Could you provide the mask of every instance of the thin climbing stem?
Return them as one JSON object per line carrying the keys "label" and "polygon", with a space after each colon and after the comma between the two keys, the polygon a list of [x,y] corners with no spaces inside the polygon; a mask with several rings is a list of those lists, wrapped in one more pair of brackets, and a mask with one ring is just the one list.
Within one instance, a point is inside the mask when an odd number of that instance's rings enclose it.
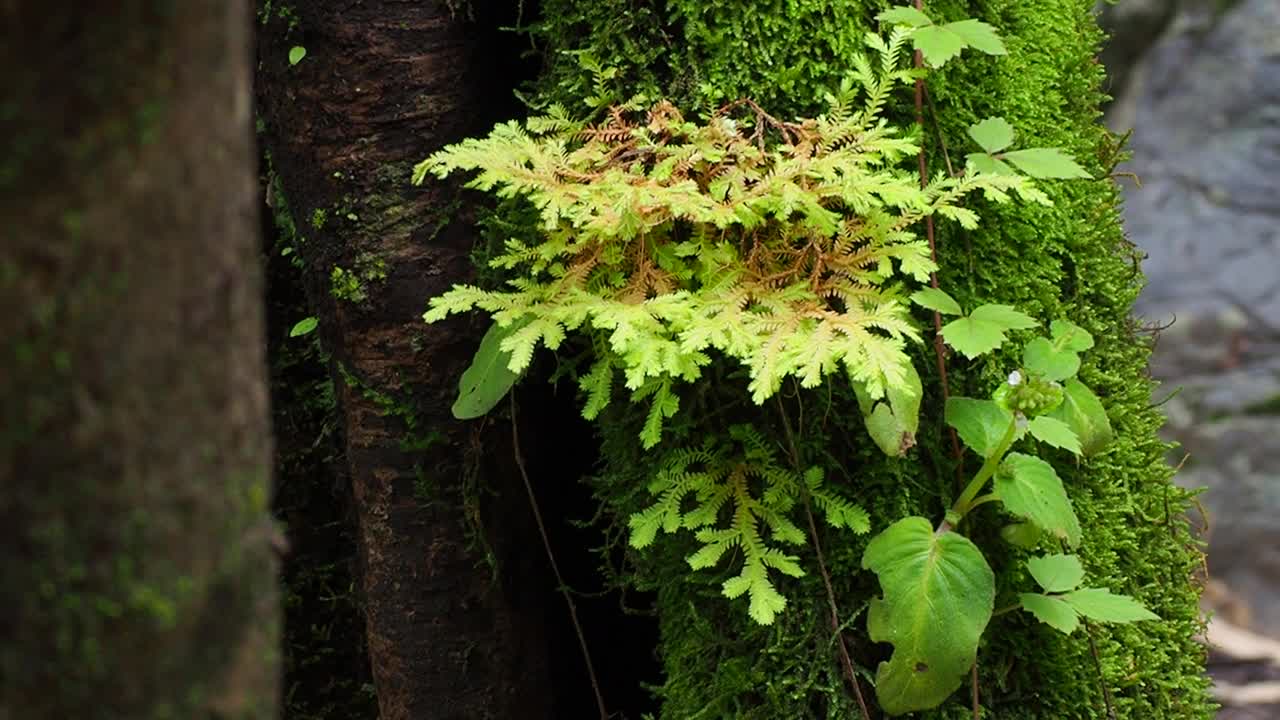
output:
{"label": "thin climbing stem", "polygon": [[[934,348],[944,403],[950,398],[945,349],[943,343],[941,314],[935,310],[933,316],[935,331]],[[915,103],[916,121],[923,137],[925,126],[924,120],[925,84],[922,74],[915,81]],[[963,452],[957,432],[948,425],[947,429],[957,467],[955,483],[958,489],[963,481]],[[971,674],[973,720],[980,720],[980,711],[977,666],[976,659]],[[936,235],[932,215],[925,217],[927,239],[932,261],[937,265]],[[924,144],[922,141],[918,155],[918,162],[921,186],[926,187],[928,183],[927,164]],[[923,54],[917,49],[914,55],[914,65],[917,70],[923,69]],[[936,270],[930,273],[930,285],[935,289],[939,287]],[[914,0],[915,9],[924,12],[924,0]],[[936,117],[936,111],[930,99],[930,106]],[[947,156],[947,163],[950,171],[950,162]]]}
{"label": "thin climbing stem", "polygon": [[[869,710],[861,691],[860,686],[842,630],[833,587],[826,564],[812,511],[807,485],[801,484],[801,495],[811,539],[813,544],[821,577],[823,581],[828,603],[830,627],[837,641],[842,667],[851,686],[863,720],[871,720]],[[777,403],[788,445],[788,449],[793,467],[797,472],[801,472],[799,452],[785,408],[778,396]]]}
{"label": "thin climbing stem", "polygon": [[584,661],[601,720],[606,720],[610,717],[599,684],[584,632],[579,620],[575,604],[558,566],[523,457],[519,438],[515,392],[510,393],[510,404],[513,450],[518,470],[522,478],[540,537],[557,585],[565,600]]}

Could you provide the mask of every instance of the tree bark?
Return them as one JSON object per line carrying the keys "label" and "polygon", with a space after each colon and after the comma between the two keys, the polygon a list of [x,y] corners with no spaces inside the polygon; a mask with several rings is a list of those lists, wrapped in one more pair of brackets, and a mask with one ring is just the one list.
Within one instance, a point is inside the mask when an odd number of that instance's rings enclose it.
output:
{"label": "tree bark", "polygon": [[[267,129],[266,144],[299,230],[309,294],[332,365],[346,440],[345,451],[357,509],[369,651],[382,719],[549,717],[551,703],[542,626],[543,600],[525,591],[537,568],[518,479],[494,464],[511,455],[505,432],[457,422],[449,414],[458,381],[484,330],[478,323],[425,324],[421,318],[428,299],[470,276],[473,237],[451,187],[413,188],[410,169],[435,149],[485,129],[494,118],[488,96],[506,97],[511,78],[494,77],[487,66],[495,51],[478,42],[479,31],[462,10],[440,0],[377,0],[356,4],[329,0],[294,3],[287,13],[265,9],[259,47],[259,102]],[[307,49],[301,62],[289,64],[293,47]],[[490,537],[481,516],[502,530]]]}
{"label": "tree bark", "polygon": [[0,511],[0,719],[272,718],[276,713],[276,568],[268,510],[269,440],[251,128],[249,9],[241,0],[38,2],[19,0],[0,4],[0,254]]}

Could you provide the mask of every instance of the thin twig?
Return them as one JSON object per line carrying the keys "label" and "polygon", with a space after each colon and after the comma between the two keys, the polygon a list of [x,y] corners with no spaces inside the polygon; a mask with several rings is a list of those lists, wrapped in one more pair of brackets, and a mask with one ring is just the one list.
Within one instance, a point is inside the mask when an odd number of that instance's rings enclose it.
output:
{"label": "thin twig", "polygon": [[1100,659],[1100,655],[1094,637],[1093,629],[1088,619],[1082,617],[1082,621],[1088,638],[1091,651],[1099,677],[1099,682],[1103,692],[1103,696],[1109,720],[1118,720],[1114,707],[1113,699],[1110,691],[1107,685]]}
{"label": "thin twig", "polygon": [[[935,310],[933,316],[935,330],[934,347],[944,403],[949,399],[949,384],[943,343],[941,314]],[[925,127],[924,112],[925,85],[923,77],[917,77],[915,85],[915,101],[916,121],[923,135]],[[955,428],[947,427],[957,467],[956,488],[960,488],[964,482],[962,461],[963,453]],[[976,658],[971,674],[973,720],[980,720],[980,702],[978,682],[977,663]],[[932,261],[937,265],[937,255],[935,231],[932,215],[925,217],[926,233]],[[921,188],[927,187],[927,167],[924,142],[921,142],[918,158]],[[918,49],[914,54],[914,67],[919,70],[923,68],[923,54]],[[930,283],[935,290],[939,287],[936,270],[930,272]],[[922,12],[924,8],[923,0],[914,0],[915,9]],[[950,163],[947,157],[948,168],[950,173]]]}
{"label": "thin twig", "polygon": [[519,440],[516,403],[513,391],[510,396],[510,403],[513,449],[516,463],[524,484],[537,527],[550,565],[559,589],[565,600],[584,660],[601,720],[606,720],[610,717],[605,704],[583,630],[578,617],[575,604],[558,566],[524,461]]}
{"label": "thin twig", "polygon": [[[807,486],[801,483],[801,494],[811,538],[827,597],[831,629],[837,640],[842,665],[847,678],[852,687],[855,698],[859,706],[863,720],[871,720],[869,710],[861,691],[860,686],[842,630],[833,587],[826,565],[811,507]],[[793,466],[799,473],[800,467],[800,460],[797,446],[786,411],[779,396],[777,402],[787,440]]]}

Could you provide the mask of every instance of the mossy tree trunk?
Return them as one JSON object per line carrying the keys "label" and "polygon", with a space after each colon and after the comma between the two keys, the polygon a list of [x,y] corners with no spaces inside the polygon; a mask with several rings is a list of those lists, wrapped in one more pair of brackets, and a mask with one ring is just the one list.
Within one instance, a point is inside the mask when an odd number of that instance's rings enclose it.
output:
{"label": "mossy tree trunk", "polygon": [[[1182,517],[1189,496],[1170,482],[1146,369],[1150,346],[1129,315],[1142,279],[1117,217],[1118,188],[1108,177],[1117,158],[1116,142],[1098,123],[1103,71],[1094,58],[1101,39],[1090,0],[938,0],[925,3],[929,14],[944,19],[976,18],[993,24],[1006,39],[1007,57],[969,56],[929,75],[930,107],[924,134],[931,173],[964,159],[967,126],[990,115],[1011,121],[1025,146],[1061,146],[1082,162],[1098,181],[1044,184],[1056,206],[1005,208],[975,200],[984,223],[971,233],[944,224],[939,230],[940,283],[967,307],[986,302],[1012,304],[1042,320],[1068,317],[1099,338],[1080,376],[1102,396],[1119,438],[1105,454],[1060,470],[1087,534],[1080,552],[1093,583],[1134,595],[1160,616],[1161,621],[1091,629],[1063,637],[1024,613],[1001,614],[992,622],[979,655],[977,686],[984,718],[1209,718],[1194,576],[1201,554]],[[882,0],[798,0],[781,5],[668,0],[661,9],[627,0],[547,0],[542,7],[551,64],[541,83],[542,97],[574,108],[591,84],[577,59],[581,50],[617,70],[619,99],[638,91],[671,97],[683,108],[707,110],[739,97],[751,97],[775,114],[792,117],[822,110],[822,92],[838,85],[878,11],[892,4]],[[846,718],[859,716],[833,650],[825,593],[812,555],[803,560],[810,575],[782,585],[791,603],[773,627],[754,626],[741,605],[721,597],[719,572],[689,570],[687,541],[668,539],[637,555],[635,582],[657,593],[666,679],[659,689],[663,718]],[[873,532],[909,514],[938,518],[957,494],[951,448],[941,429],[940,380],[936,372],[925,378],[926,396],[919,447],[903,460],[886,459],[870,442],[848,389],[791,393],[785,402],[802,424],[804,442],[872,511]],[[885,654],[866,639],[862,613],[878,589],[874,578],[858,566],[866,538],[833,531],[822,535],[842,620],[849,621],[855,663],[871,672]],[[596,487],[620,521],[652,501],[644,491],[648,463],[636,444],[636,417],[616,408],[604,424],[606,468]],[[1011,350],[974,364],[950,358],[951,392],[984,396],[1019,362]],[[1026,586],[1020,558],[1010,555],[992,558],[1000,588]],[[958,719],[974,717],[967,685],[941,707],[918,717]],[[777,414],[768,406],[744,418],[783,437]],[[686,420],[685,438],[720,431],[724,419],[700,427],[697,417]],[[906,91],[895,111],[899,122],[913,121],[912,97]],[[932,347],[920,347],[916,367],[934,368]]]}
{"label": "mossy tree trunk", "polygon": [[0,719],[275,718],[278,701],[276,562],[268,507],[270,450],[254,188],[248,3],[234,0],[71,2],[22,2],[0,3],[0,308],[0,599]]}
{"label": "mossy tree trunk", "polygon": [[[478,321],[427,326],[421,318],[428,298],[471,276],[472,231],[453,188],[414,188],[411,167],[437,148],[486,129],[491,122],[510,113],[510,76],[498,76],[493,65],[503,54],[484,42],[498,18],[483,3],[465,4],[434,0],[378,0],[356,4],[334,0],[301,0],[287,4],[263,3],[260,10],[258,99],[266,130],[263,138],[297,229],[307,290],[331,364],[345,437],[345,452],[358,518],[363,597],[370,659],[382,720],[549,717],[551,701],[543,626],[546,599],[529,588],[544,585],[523,493],[510,461],[509,430],[503,425],[457,422],[450,413],[458,381],[485,329]],[[307,50],[301,62],[289,63],[295,46]]]}

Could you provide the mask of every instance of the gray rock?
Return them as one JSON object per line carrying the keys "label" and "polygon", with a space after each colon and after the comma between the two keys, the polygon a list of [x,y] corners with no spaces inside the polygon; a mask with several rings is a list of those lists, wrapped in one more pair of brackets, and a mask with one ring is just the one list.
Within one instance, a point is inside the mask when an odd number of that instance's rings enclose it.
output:
{"label": "gray rock", "polygon": [[1160,333],[1151,372],[1163,382],[1156,401],[1179,389],[1163,406],[1170,420],[1165,433],[1191,455],[1177,482],[1207,488],[1202,498],[1210,518],[1209,565],[1211,573],[1244,599],[1253,613],[1253,629],[1280,635],[1280,0],[1181,0],[1124,0],[1111,12],[1115,21],[1130,13],[1131,49],[1144,43],[1141,28],[1163,28],[1129,75],[1128,89],[1110,110],[1108,122],[1118,131],[1133,129],[1129,170],[1141,176],[1142,188],[1126,188],[1125,222],[1130,238],[1150,256],[1143,265],[1149,282],[1136,311],[1155,325],[1178,320]]}

